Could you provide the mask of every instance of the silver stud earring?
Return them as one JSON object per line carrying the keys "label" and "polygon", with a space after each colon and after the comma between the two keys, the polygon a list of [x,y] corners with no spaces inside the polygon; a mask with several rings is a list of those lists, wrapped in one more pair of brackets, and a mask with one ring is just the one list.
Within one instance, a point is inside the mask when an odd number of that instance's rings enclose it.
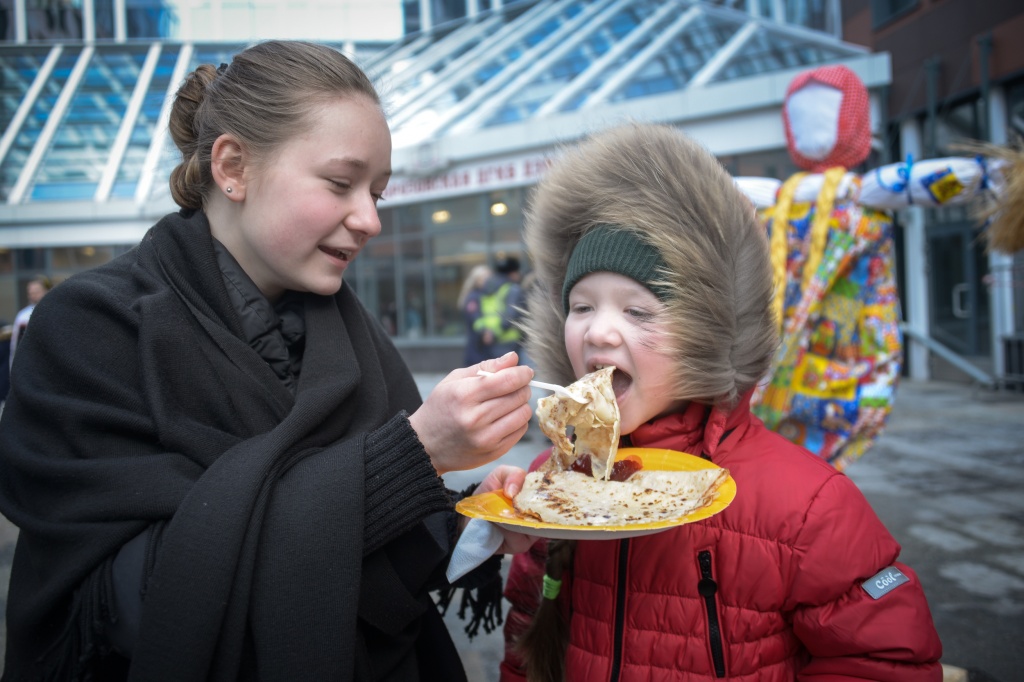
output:
{"label": "silver stud earring", "polygon": [[225,191],[227,192],[225,193],[231,194],[233,190],[232,187],[227,187]]}

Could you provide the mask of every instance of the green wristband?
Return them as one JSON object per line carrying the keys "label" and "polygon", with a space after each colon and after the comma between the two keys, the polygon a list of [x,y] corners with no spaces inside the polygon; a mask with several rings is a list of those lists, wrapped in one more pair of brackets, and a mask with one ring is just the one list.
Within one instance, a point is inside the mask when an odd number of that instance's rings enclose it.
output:
{"label": "green wristband", "polygon": [[557,598],[559,594],[562,582],[561,580],[556,580],[545,574],[543,577],[543,583],[542,594],[545,599],[553,600]]}

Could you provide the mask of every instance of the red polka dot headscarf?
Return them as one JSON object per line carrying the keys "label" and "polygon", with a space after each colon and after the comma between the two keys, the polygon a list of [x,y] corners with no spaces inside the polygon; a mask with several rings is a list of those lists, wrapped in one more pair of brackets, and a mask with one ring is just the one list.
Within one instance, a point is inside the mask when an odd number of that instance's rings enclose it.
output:
{"label": "red polka dot headscarf", "polygon": [[813,172],[820,172],[835,166],[850,168],[863,162],[869,154],[871,141],[869,98],[867,89],[859,77],[846,66],[837,65],[816,68],[799,74],[789,84],[783,109],[783,119],[789,154],[799,168]]}

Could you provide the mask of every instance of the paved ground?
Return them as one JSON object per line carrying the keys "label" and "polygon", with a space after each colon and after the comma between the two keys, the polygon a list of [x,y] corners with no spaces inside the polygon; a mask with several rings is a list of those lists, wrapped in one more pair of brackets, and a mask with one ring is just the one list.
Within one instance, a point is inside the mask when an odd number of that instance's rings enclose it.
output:
{"label": "paved ground", "polygon": [[[923,582],[944,647],[944,663],[971,671],[972,682],[1014,682],[1024,677],[1024,507],[1024,395],[993,393],[962,385],[937,382],[919,383],[903,382],[886,432],[872,450],[847,470],[904,548],[902,559],[917,570]],[[500,632],[479,636],[469,643],[462,631],[462,623],[450,613],[448,618],[472,682],[495,682],[503,645]],[[5,594],[16,530],[0,517],[0,600]],[[529,439],[514,447],[501,461],[525,467],[545,444],[533,433]],[[483,476],[485,469],[448,475],[449,487],[460,489]],[[440,377],[420,376],[421,391],[428,392]]]}

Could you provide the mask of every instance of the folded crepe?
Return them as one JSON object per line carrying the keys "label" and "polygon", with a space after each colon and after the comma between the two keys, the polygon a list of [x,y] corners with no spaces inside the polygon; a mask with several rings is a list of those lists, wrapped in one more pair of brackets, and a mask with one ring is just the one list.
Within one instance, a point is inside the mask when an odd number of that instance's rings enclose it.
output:
{"label": "folded crepe", "polygon": [[[619,443],[620,416],[612,384],[613,367],[607,367],[585,375],[567,388],[572,393],[588,399],[586,404],[556,394],[539,399],[536,412],[541,430],[554,444],[552,455],[544,467],[546,471],[569,471],[575,461],[585,455],[590,455],[593,479],[609,480]],[[569,427],[573,428],[574,439],[570,439],[567,432]]]}

